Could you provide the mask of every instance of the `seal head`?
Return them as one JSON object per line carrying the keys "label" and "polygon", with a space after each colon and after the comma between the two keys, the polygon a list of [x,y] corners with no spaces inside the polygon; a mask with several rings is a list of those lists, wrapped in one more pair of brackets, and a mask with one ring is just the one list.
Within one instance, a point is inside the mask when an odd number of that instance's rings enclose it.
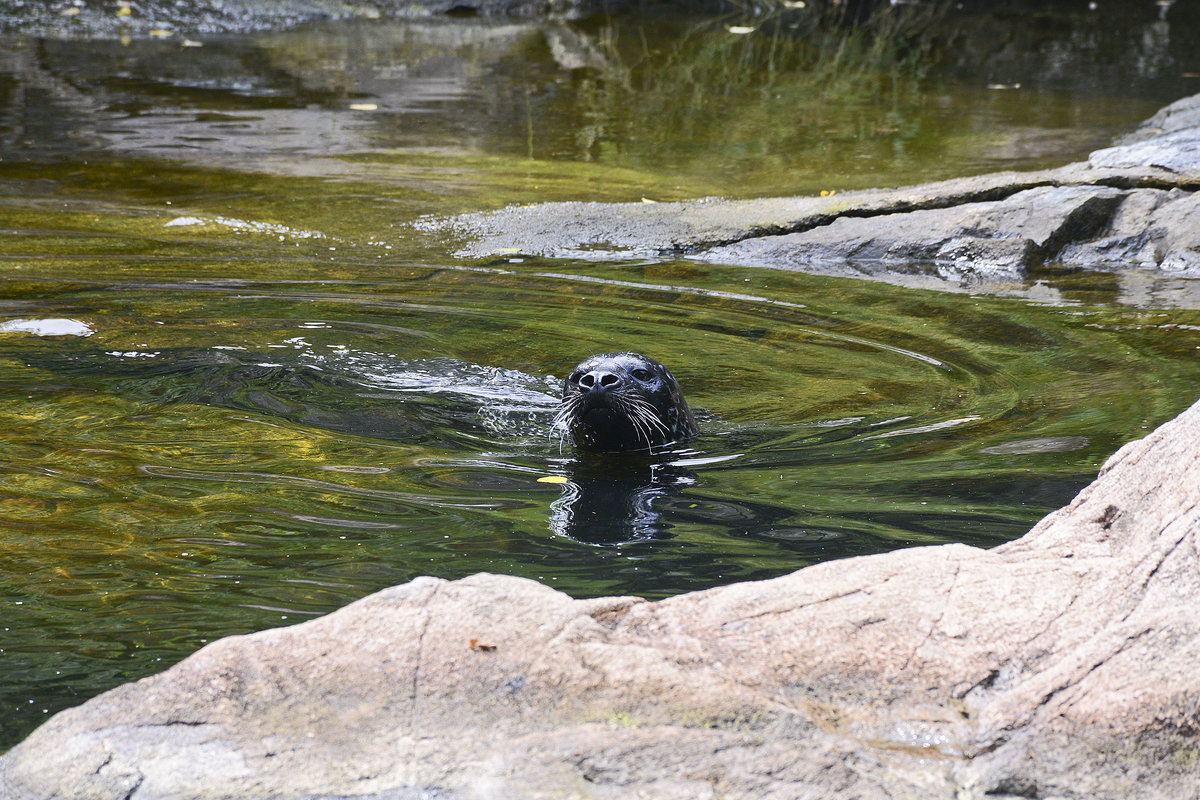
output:
{"label": "seal head", "polygon": [[588,450],[607,452],[646,450],[695,437],[699,431],[677,381],[668,369],[656,360],[631,352],[597,354],[586,359],[573,369],[564,381],[562,402],[554,421],[554,428],[570,435],[577,447]]}

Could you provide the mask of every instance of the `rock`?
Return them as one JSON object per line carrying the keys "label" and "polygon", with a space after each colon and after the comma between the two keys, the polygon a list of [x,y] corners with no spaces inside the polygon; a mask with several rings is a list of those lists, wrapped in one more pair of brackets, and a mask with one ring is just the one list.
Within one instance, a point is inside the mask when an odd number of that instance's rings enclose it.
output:
{"label": "rock", "polygon": [[1101,237],[1074,244],[1064,249],[1058,259],[1061,263],[1084,266],[1101,264],[1158,267],[1167,272],[1200,274],[1200,194],[1186,192],[1144,189],[1128,192]]}
{"label": "rock", "polygon": [[606,9],[616,10],[633,5],[625,0],[473,0],[269,0],[148,0],[134,4],[128,16],[115,14],[113,4],[87,3],[54,3],[37,0],[0,0],[0,30],[17,31],[27,35],[57,38],[144,36],[157,29],[186,31],[192,34],[239,33],[290,28],[305,23],[333,20],[365,20],[479,16],[538,19],[571,19]]}
{"label": "rock", "polygon": [[1194,95],[1175,102],[1161,110],[1116,146],[1094,152],[1089,157],[1089,163],[1092,167],[1117,169],[1147,166],[1200,180],[1200,95]]}
{"label": "rock", "polygon": [[1054,185],[1079,171],[1058,170],[1026,173],[1000,173],[900,188],[852,191],[825,197],[794,197],[728,201],[716,198],[664,203],[619,203],[569,202],[507,207],[496,211],[467,213],[445,220],[428,220],[423,225],[439,234],[454,233],[461,239],[457,257],[480,258],[517,251],[535,255],[596,259],[672,254],[695,254],[750,238],[783,235],[828,225],[840,218],[881,217],[928,209],[948,208],[966,203],[995,201],[1028,189]]}
{"label": "rock", "polygon": [[1092,153],[1088,162],[1040,172],[994,174],[898,188],[856,191],[822,197],[771,198],[734,201],[717,199],[653,204],[555,203],[511,208],[424,222],[425,228],[456,239],[456,257],[485,258],[514,253],[595,260],[682,255],[710,262],[872,278],[942,289],[1003,287],[1030,269],[1058,265],[1109,268],[1142,267],[1188,276],[1200,269],[1200,226],[1195,225],[1196,189],[1200,184],[1200,99],[1199,95],[1169,105],[1118,146]]}
{"label": "rock", "polygon": [[1112,214],[1124,198],[1122,191],[1105,187],[1066,186],[1026,189],[999,201],[965,203],[941,209],[912,211],[899,215],[863,217],[842,216],[827,225],[788,235],[750,238],[729,246],[713,248],[704,254],[704,261],[795,268],[845,262],[869,261],[892,265],[906,265],[915,262],[947,262],[993,272],[1014,272],[1040,265],[1060,252],[1066,243],[1089,238],[1105,229]]}
{"label": "rock", "polygon": [[577,600],[528,580],[484,574],[453,582],[424,578],[377,593],[316,621],[215,642],[160,675],[127,684],[54,717],[0,759],[0,796],[7,800],[263,798],[872,798],[970,800],[1007,797],[1192,798],[1196,792],[1200,639],[1200,409],[1200,404],[1113,455],[1094,483],[1020,539],[989,551],[958,545],[926,547],[820,564],[777,579],[722,587],[651,603],[632,598]]}

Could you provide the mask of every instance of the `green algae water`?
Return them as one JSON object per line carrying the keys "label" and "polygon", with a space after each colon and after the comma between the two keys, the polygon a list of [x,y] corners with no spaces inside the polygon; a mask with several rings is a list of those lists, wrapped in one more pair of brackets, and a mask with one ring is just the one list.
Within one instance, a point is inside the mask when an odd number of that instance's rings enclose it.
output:
{"label": "green algae water", "polygon": [[[1044,272],[985,297],[669,259],[592,263],[512,257],[462,263],[421,221],[466,210],[559,199],[626,200],[841,190],[1076,161],[1178,95],[1186,65],[1106,85],[1103,72],[1080,70],[1090,83],[1028,87],[1029,77],[979,76],[887,51],[832,67],[819,57],[826,40],[787,31],[783,17],[756,39],[733,18],[702,21],[481,22],[329,25],[255,36],[69,41],[7,36],[0,66],[0,748],[11,745],[49,715],[117,684],[161,670],[215,638],[298,622],[419,574],[456,578],[483,570],[529,577],[575,595],[630,594],[654,597],[777,575],[824,560],[947,541],[989,547],[1016,537],[1087,484],[1110,453],[1190,405],[1200,384],[1200,295],[1194,282],[1135,272]],[[548,432],[563,375],[591,352],[638,349],[670,365],[704,428],[701,438],[637,463],[584,463]]]}

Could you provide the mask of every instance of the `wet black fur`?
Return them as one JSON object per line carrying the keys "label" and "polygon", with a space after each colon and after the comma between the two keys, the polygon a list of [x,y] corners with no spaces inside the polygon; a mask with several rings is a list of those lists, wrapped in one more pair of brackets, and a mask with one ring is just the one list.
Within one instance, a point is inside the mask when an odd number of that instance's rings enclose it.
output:
{"label": "wet black fur", "polygon": [[553,426],[570,437],[578,448],[602,452],[648,450],[671,443],[686,441],[699,433],[698,428],[677,381],[667,368],[654,359],[632,352],[597,354],[586,359],[574,368],[564,381],[562,402]]}

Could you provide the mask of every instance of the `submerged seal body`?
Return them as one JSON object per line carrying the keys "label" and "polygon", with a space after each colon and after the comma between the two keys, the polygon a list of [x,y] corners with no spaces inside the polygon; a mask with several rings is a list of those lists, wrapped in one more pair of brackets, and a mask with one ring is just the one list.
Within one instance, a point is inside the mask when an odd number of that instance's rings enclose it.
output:
{"label": "submerged seal body", "polygon": [[667,368],[654,359],[632,352],[595,354],[576,366],[564,381],[562,402],[554,421],[555,428],[569,434],[578,448],[604,452],[644,450],[693,438],[699,431],[677,381]]}

